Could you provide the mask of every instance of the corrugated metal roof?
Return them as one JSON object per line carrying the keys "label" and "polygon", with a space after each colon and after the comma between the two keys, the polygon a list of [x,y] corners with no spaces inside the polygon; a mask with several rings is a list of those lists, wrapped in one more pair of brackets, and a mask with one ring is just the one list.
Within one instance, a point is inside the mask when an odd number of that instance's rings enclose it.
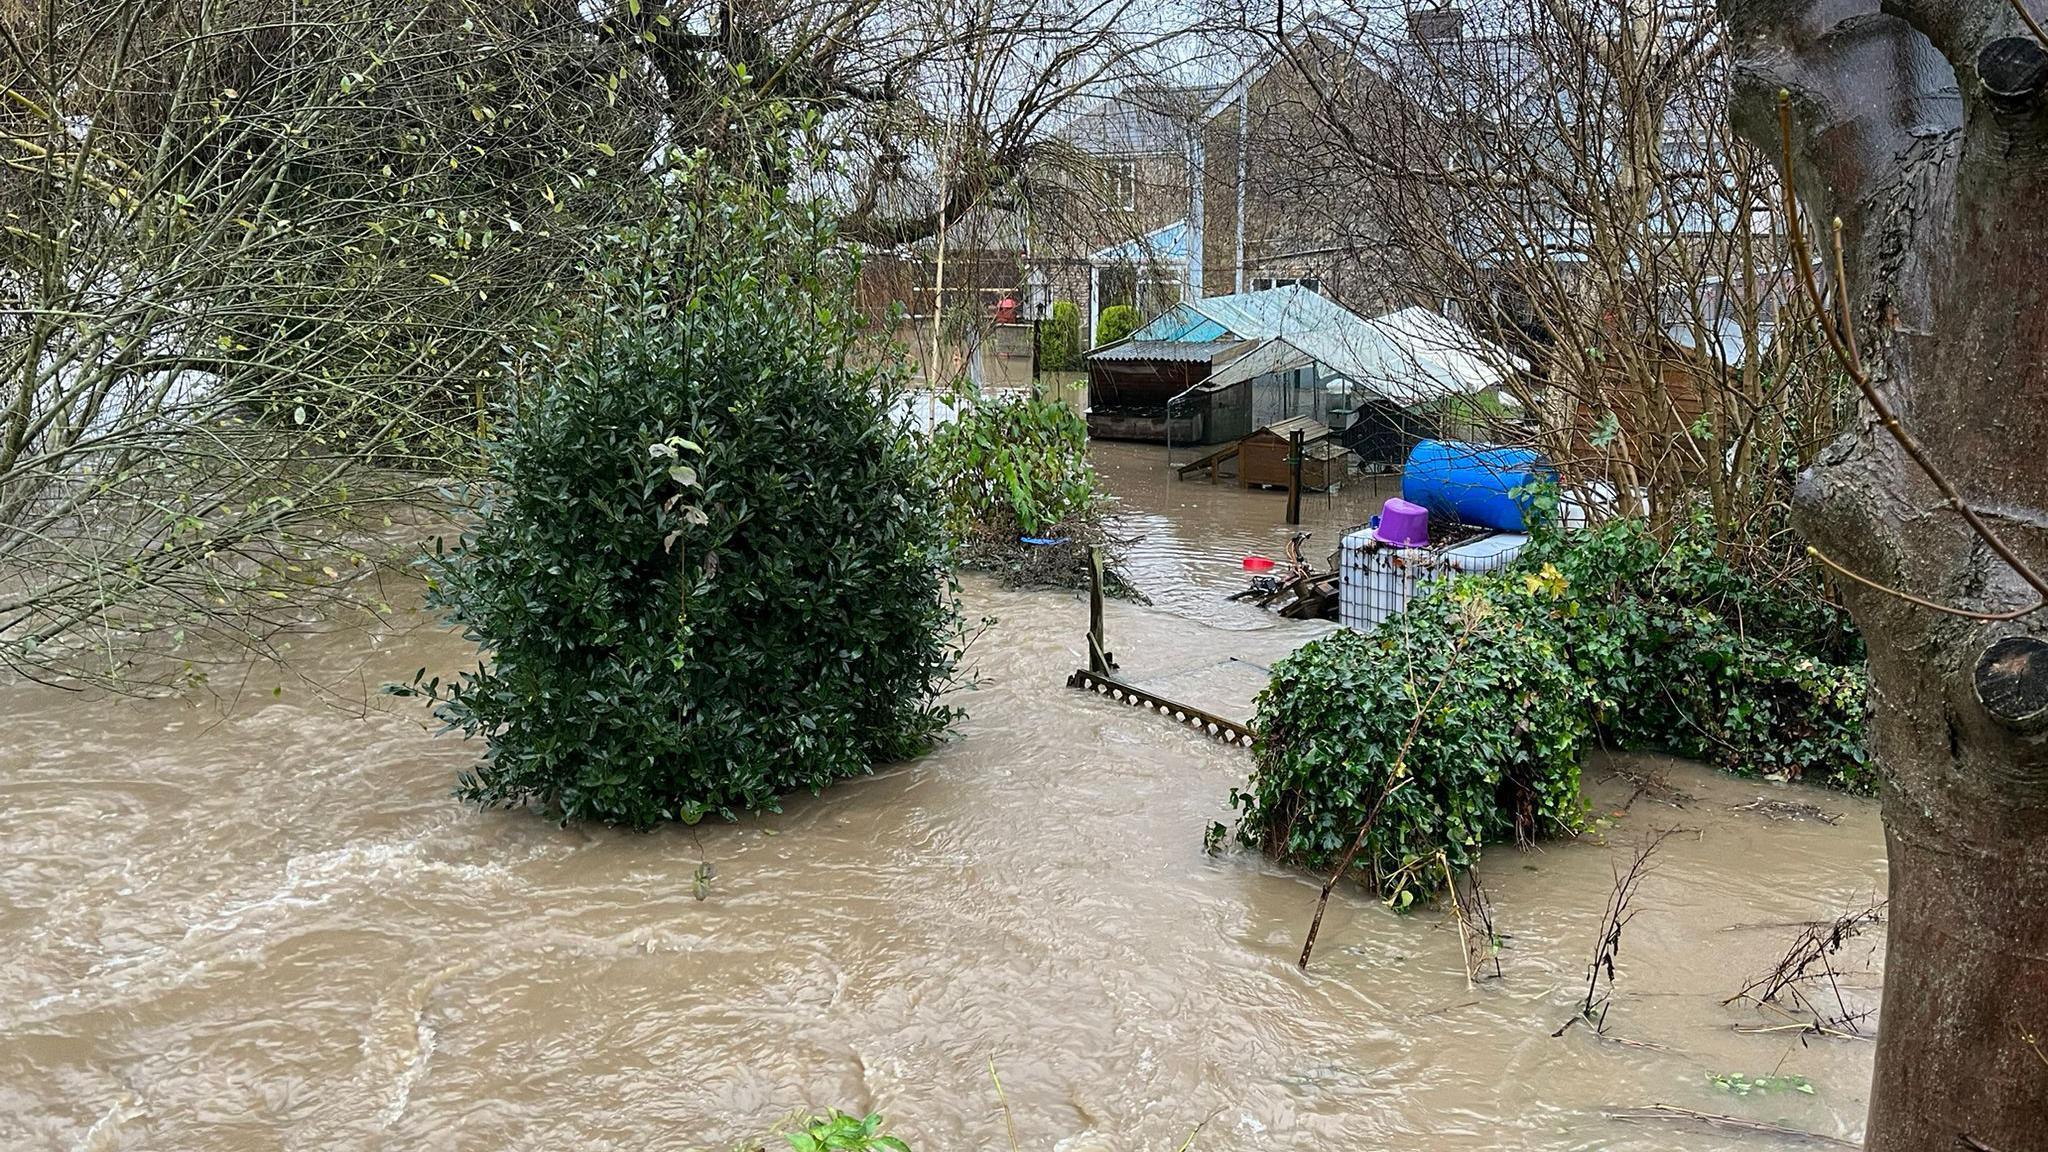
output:
{"label": "corrugated metal roof", "polygon": [[1141,340],[1134,337],[1088,353],[1086,358],[1093,361],[1126,362],[1130,361],[1209,362],[1219,354],[1240,348],[1246,341],[1231,339],[1202,342],[1188,342],[1164,340]]}
{"label": "corrugated metal roof", "polygon": [[1466,328],[1424,308],[1410,308],[1369,321],[1309,289],[1292,285],[1262,291],[1183,302],[1139,330],[1134,340],[1217,340],[1224,334],[1279,343],[1243,357],[1211,378],[1210,385],[1220,386],[1313,361],[1352,386],[1405,406],[1481,391],[1504,384],[1509,371],[1527,367],[1505,350],[1481,339]]}

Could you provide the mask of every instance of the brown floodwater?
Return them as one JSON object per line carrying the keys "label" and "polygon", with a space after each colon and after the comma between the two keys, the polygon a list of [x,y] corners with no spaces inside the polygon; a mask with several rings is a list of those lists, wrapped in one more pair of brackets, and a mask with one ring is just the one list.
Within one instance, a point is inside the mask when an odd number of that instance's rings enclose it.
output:
{"label": "brown floodwater", "polygon": [[[971,717],[935,752],[746,822],[636,835],[463,808],[448,789],[479,748],[432,734],[417,709],[373,691],[423,665],[446,672],[473,655],[424,616],[296,639],[287,673],[259,664],[188,700],[86,698],[31,686],[0,689],[0,951],[0,1149],[653,1149],[730,1146],[798,1109],[882,1110],[921,1152],[1018,1147],[1049,1152],[1176,1148],[1201,1124],[1193,1149],[1311,1148],[1704,1150],[1785,1147],[1782,1136],[1612,1115],[1659,1103],[1854,1139],[1861,1131],[1872,1050],[1867,1040],[1803,1038],[1779,1016],[1721,1002],[1780,955],[1804,922],[1868,904],[1884,881],[1875,810],[1858,799],[1641,758],[1599,758],[1586,775],[1593,819],[1578,841],[1488,850],[1482,869],[1506,943],[1501,977],[1468,989],[1457,928],[1441,909],[1395,914],[1349,890],[1335,897],[1308,975],[1294,968],[1316,882],[1241,850],[1205,855],[1201,840],[1251,761],[1153,717],[1062,686],[1083,652],[1086,601],[1069,594],[1012,592],[969,579],[966,608],[1001,619],[971,652],[982,685],[962,697]],[[1278,496],[1153,477],[1144,449],[1112,449],[1105,468],[1143,534],[1131,564],[1158,606],[1111,605],[1108,635],[1129,675],[1243,700],[1247,675],[1327,625],[1280,624],[1215,599],[1240,583],[1239,556],[1285,542]],[[1573,1015],[1614,870],[1652,830],[1672,828],[1625,933],[1605,1036],[1555,1029]],[[1876,933],[1834,958],[1852,1003],[1872,1002],[1882,955]],[[1805,1076],[1814,1090],[1734,1095],[1709,1081],[1722,1074]],[[1366,497],[1354,492],[1308,506],[1321,545]],[[1795,817],[1783,803],[1817,806],[1839,821]],[[692,880],[707,861],[716,871],[700,901]]]}
{"label": "brown floodwater", "polygon": [[1108,488],[1118,496],[1117,536],[1132,541],[1123,551],[1126,568],[1158,608],[1221,628],[1265,628],[1272,619],[1258,608],[1229,603],[1224,597],[1247,586],[1243,558],[1256,555],[1281,560],[1294,532],[1310,533],[1302,552],[1314,568],[1327,568],[1344,532],[1366,522],[1387,496],[1398,495],[1397,479],[1358,476],[1334,492],[1303,494],[1300,526],[1286,526],[1284,491],[1240,488],[1234,478],[1181,480],[1166,464],[1163,450],[1154,446],[1096,442],[1092,459]]}

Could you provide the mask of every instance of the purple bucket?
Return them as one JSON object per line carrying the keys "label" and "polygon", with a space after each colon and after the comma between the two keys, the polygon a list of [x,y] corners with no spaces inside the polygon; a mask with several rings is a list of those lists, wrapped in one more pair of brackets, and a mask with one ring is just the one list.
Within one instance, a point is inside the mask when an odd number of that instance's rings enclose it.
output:
{"label": "purple bucket", "polygon": [[1381,543],[1395,547],[1424,547],[1428,545],[1428,513],[1424,507],[1395,496],[1387,500],[1383,506],[1376,535]]}

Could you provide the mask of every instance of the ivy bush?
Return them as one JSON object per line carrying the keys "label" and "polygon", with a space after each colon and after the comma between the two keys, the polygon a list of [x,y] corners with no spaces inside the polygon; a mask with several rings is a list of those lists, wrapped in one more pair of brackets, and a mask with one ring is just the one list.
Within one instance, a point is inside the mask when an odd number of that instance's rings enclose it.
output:
{"label": "ivy bush", "polygon": [[1370,635],[1347,631],[1310,643],[1279,663],[1257,703],[1258,755],[1250,782],[1231,793],[1238,841],[1309,869],[1333,868],[1368,819],[1372,826],[1356,868],[1397,907],[1441,887],[1444,869],[1469,866],[1484,842],[1574,832],[1579,822],[1578,771],[1593,737],[1620,747],[1671,751],[1741,773],[1811,779],[1862,792],[1875,786],[1865,747],[1866,682],[1861,644],[1846,613],[1797,576],[1767,576],[1731,562],[1716,546],[1705,514],[1673,524],[1661,539],[1641,520],[1615,520],[1578,533],[1538,527],[1528,550],[1507,570],[1424,586],[1406,610]]}
{"label": "ivy bush", "polygon": [[1441,887],[1444,866],[1469,868],[1487,840],[1573,834],[1580,826],[1579,768],[1591,726],[1566,648],[1567,591],[1554,574],[1522,580],[1473,577],[1435,586],[1374,634],[1343,630],[1307,645],[1278,663],[1256,706],[1260,739],[1250,783],[1231,794],[1240,842],[1310,869],[1333,868],[1370,818],[1371,830],[1355,865],[1386,900],[1400,907]]}
{"label": "ivy bush", "polygon": [[961,629],[951,600],[942,512],[913,435],[889,416],[901,369],[853,366],[852,272],[823,219],[784,197],[694,169],[702,186],[667,220],[616,240],[591,265],[593,308],[563,318],[536,362],[545,366],[501,421],[473,531],[429,563],[431,602],[483,649],[481,666],[448,684],[420,677],[395,691],[428,697],[447,726],[488,743],[482,763],[461,778],[459,794],[483,806],[533,806],[561,821],[591,819],[639,827],[776,806],[782,793],[822,786],[923,749],[954,716],[935,699],[957,665]]}
{"label": "ivy bush", "polygon": [[1669,751],[1743,774],[1773,774],[1867,792],[1875,785],[1865,746],[1865,675],[1862,644],[1845,610],[1825,597],[1807,569],[1770,574],[1734,563],[1716,546],[1710,519],[1703,511],[1674,523],[1661,538],[1639,519],[1618,519],[1575,534],[1539,529],[1520,565],[1553,565],[1567,582],[1576,611],[1571,632],[1573,661],[1587,685],[1589,706],[1604,738],[1617,746]]}

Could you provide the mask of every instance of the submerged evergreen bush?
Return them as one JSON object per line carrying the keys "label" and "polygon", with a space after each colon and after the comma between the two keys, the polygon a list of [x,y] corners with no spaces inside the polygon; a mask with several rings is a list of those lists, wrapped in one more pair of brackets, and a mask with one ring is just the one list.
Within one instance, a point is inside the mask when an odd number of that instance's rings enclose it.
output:
{"label": "submerged evergreen bush", "polygon": [[1071,407],[1036,391],[1030,393],[975,397],[963,403],[955,419],[937,428],[929,441],[928,467],[944,502],[949,535],[960,567],[997,574],[1016,587],[1088,588],[1090,580],[1089,548],[1101,546],[1105,553],[1106,592],[1114,596],[1143,601],[1143,595],[1120,574],[1118,559],[1123,543],[1110,537],[1104,512],[1106,501],[1089,455],[1085,420]]}
{"label": "submerged evergreen bush", "polygon": [[774,807],[783,793],[822,786],[923,749],[953,718],[935,698],[955,669],[961,628],[949,594],[942,512],[912,435],[889,414],[900,370],[853,366],[852,271],[822,218],[773,194],[690,167],[679,176],[704,185],[679,215],[619,240],[592,259],[590,306],[565,316],[499,431],[473,529],[456,548],[430,559],[430,601],[482,648],[482,665],[449,685],[422,677],[396,691],[430,697],[448,727],[488,741],[483,762],[462,777],[459,793],[482,806],[532,805],[561,820],[595,819],[638,827]]}
{"label": "submerged evergreen bush", "polygon": [[1669,751],[1743,774],[1773,774],[1867,792],[1875,788],[1865,748],[1866,679],[1861,642],[1845,610],[1823,596],[1811,573],[1767,576],[1734,564],[1714,544],[1711,520],[1702,512],[1677,522],[1660,538],[1640,519],[1617,519],[1581,532],[1538,531],[1519,566],[1553,565],[1567,582],[1575,609],[1571,631],[1572,659],[1588,687],[1595,720],[1607,742],[1621,747]]}

